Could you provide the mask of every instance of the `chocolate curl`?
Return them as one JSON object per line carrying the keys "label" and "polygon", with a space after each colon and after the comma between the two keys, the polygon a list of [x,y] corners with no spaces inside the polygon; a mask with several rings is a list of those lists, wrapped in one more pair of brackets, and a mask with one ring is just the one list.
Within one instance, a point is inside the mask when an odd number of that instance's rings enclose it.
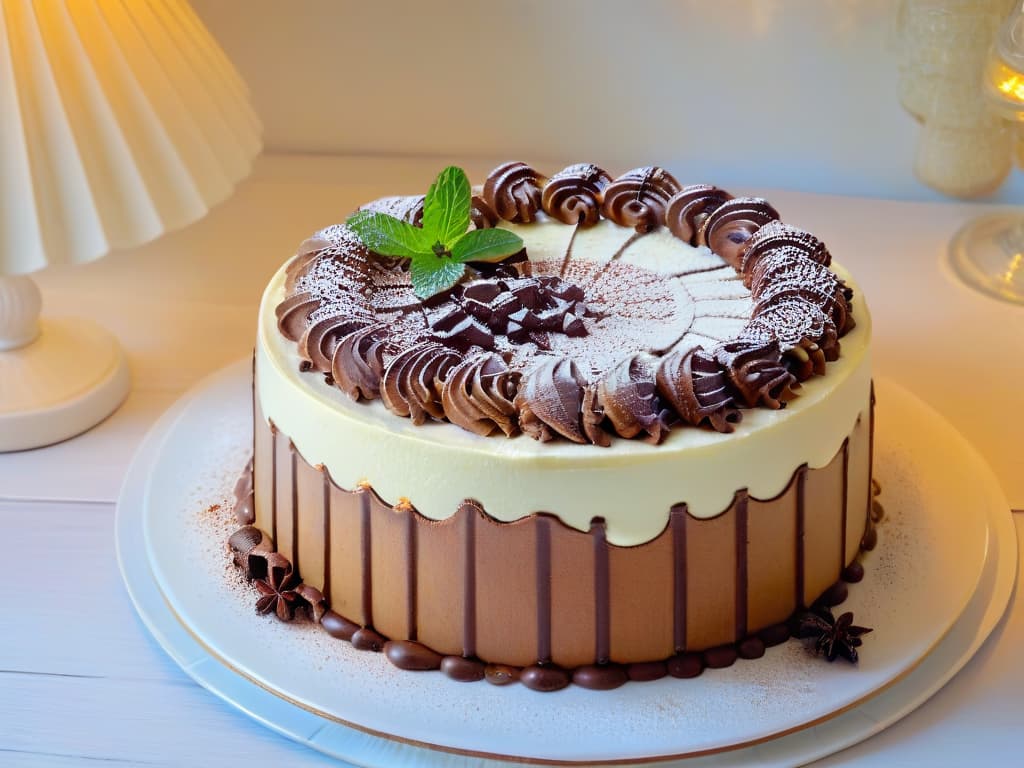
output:
{"label": "chocolate curl", "polygon": [[715,186],[699,184],[686,186],[668,201],[665,216],[665,223],[673,234],[682,241],[694,245],[698,234],[704,222],[713,211],[732,198],[731,194]]}
{"label": "chocolate curl", "polygon": [[483,191],[483,198],[486,203],[501,219],[516,223],[528,223],[533,221],[541,207],[541,187],[544,180],[533,168],[521,162],[508,162],[494,169],[487,178]]}
{"label": "chocolate curl", "polygon": [[592,226],[600,220],[600,214],[604,191],[612,181],[610,177],[603,169],[591,164],[578,164],[569,166],[553,176],[544,187],[542,194],[542,204],[544,211],[554,218],[566,224],[585,226]]}
{"label": "chocolate curl", "polygon": [[622,226],[634,227],[638,233],[645,233],[665,223],[665,211],[669,199],[679,191],[680,185],[670,173],[659,167],[643,167],[630,170],[613,181],[604,191],[602,211],[605,217]]}

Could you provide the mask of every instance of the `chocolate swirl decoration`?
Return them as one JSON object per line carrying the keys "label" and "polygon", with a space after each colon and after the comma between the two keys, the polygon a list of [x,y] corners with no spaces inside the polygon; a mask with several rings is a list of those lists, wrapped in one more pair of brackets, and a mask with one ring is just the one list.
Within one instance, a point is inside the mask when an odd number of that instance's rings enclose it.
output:
{"label": "chocolate swirl decoration", "polygon": [[299,356],[310,362],[313,368],[325,373],[331,373],[335,348],[341,338],[374,322],[374,317],[370,312],[356,308],[349,308],[348,312],[332,312],[314,320],[315,314],[311,316],[310,321],[298,344]]}
{"label": "chocolate swirl decoration", "polygon": [[311,314],[320,306],[321,299],[310,292],[301,292],[287,297],[275,308],[278,330],[283,336],[293,342],[298,342],[304,334]]}
{"label": "chocolate swirl decoration", "polygon": [[384,370],[384,341],[386,337],[386,325],[379,323],[374,323],[355,331],[341,338],[334,350],[331,367],[331,374],[334,384],[354,400],[364,399],[369,400],[378,398],[380,394],[380,385]]}
{"label": "chocolate swirl decoration", "polygon": [[483,190],[483,199],[501,219],[515,223],[529,223],[533,221],[537,212],[541,207],[541,187],[544,180],[533,168],[521,162],[508,162],[494,169],[487,178]]}
{"label": "chocolate swirl decoration", "polygon": [[695,245],[697,236],[704,222],[711,213],[726,202],[732,199],[732,195],[716,186],[700,184],[685,186],[669,200],[665,215],[665,222],[672,233],[682,241]]}
{"label": "chocolate swirl decoration", "polygon": [[668,172],[661,168],[652,166],[632,169],[616,179],[604,190],[602,212],[605,217],[622,226],[634,227],[638,233],[645,233],[665,223],[665,213],[668,200],[680,190],[679,182]]}
{"label": "chocolate swirl decoration", "polygon": [[441,400],[445,415],[449,421],[467,430],[482,436],[491,435],[496,429],[508,436],[517,433],[516,408],[513,404],[521,374],[509,370],[502,358],[493,352],[464,359],[449,371],[442,387]]}
{"label": "chocolate swirl decoration", "polygon": [[446,374],[462,359],[459,354],[439,344],[427,341],[419,343],[396,356],[384,370],[380,392],[385,406],[397,415],[410,418],[416,426],[422,424],[429,418],[440,420],[445,416],[441,398],[441,391]]}
{"label": "chocolate swirl decoration", "polygon": [[785,224],[780,221],[772,221],[758,229],[749,239],[740,264],[740,269],[745,287],[749,288],[751,274],[758,260],[767,253],[776,248],[785,247],[797,249],[804,257],[825,267],[831,265],[831,255],[824,243],[811,233]]}
{"label": "chocolate swirl decoration", "polygon": [[831,319],[814,303],[798,296],[783,298],[767,307],[743,329],[742,336],[764,342],[776,339],[791,371],[800,382],[814,375],[824,375],[826,362],[838,359],[840,351],[837,330]]}
{"label": "chocolate swirl decoration", "polygon": [[656,373],[656,384],[658,392],[685,423],[695,426],[706,424],[716,431],[722,433],[731,433],[742,418],[729,387],[728,378],[721,367],[698,346],[687,348],[676,348],[663,357]]}
{"label": "chocolate swirl decoration", "polygon": [[735,269],[739,270],[747,243],[756,231],[770,222],[779,219],[779,214],[766,200],[759,198],[743,197],[730,199],[713,211],[705,220],[697,236],[696,245],[706,245]]}
{"label": "chocolate swirl decoration", "polygon": [[604,191],[612,181],[610,176],[600,167],[590,164],[575,164],[567,167],[550,178],[542,191],[542,202],[543,210],[555,219],[571,225],[592,226],[600,220],[600,212]]}
{"label": "chocolate swirl decoration", "polygon": [[658,445],[669,432],[665,418],[667,414],[661,409],[658,399],[655,379],[648,364],[640,354],[625,359],[598,381],[587,387],[582,410],[584,431],[589,439],[595,444],[607,447],[610,443],[609,437],[602,427],[607,422],[618,436],[629,439],[645,432],[647,442]]}
{"label": "chocolate swirl decoration", "polygon": [[743,405],[747,407],[754,407],[759,404],[772,409],[778,409],[795,394],[796,379],[783,363],[779,342],[775,339],[766,341],[741,337],[718,345],[713,351],[714,360],[725,370],[731,384],[739,394]]}
{"label": "chocolate swirl decoration", "polygon": [[855,326],[848,301],[852,298],[852,292],[838,276],[828,268],[804,257],[800,249],[790,246],[783,246],[772,250],[758,260],[751,273],[751,289],[754,300],[754,317],[758,316],[769,306],[781,299],[796,296],[803,298],[819,306],[833,324],[841,337]]}
{"label": "chocolate swirl decoration", "polygon": [[551,441],[557,434],[578,444],[587,442],[581,421],[581,410],[584,388],[587,383],[572,360],[551,357],[545,359],[525,375],[514,401],[522,431],[531,437],[542,442]]}

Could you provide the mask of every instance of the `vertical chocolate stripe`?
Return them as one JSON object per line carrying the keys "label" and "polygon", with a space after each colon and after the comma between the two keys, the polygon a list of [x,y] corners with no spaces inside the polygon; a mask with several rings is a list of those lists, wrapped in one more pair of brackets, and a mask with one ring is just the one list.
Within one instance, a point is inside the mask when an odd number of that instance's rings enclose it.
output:
{"label": "vertical chocolate stripe", "polygon": [[805,526],[805,490],[807,466],[803,465],[797,471],[796,522],[796,542],[795,546],[796,572],[795,591],[796,605],[797,609],[805,607],[805,555],[804,548]]}
{"label": "vertical chocolate stripe", "polygon": [[271,421],[270,425],[271,437],[272,478],[271,485],[271,538],[276,549],[278,543],[278,472],[277,449],[278,431],[275,425]]}
{"label": "vertical chocolate stripe", "polygon": [[673,625],[674,647],[677,653],[684,651],[686,647],[687,615],[686,572],[686,540],[687,508],[685,504],[672,507],[670,515],[670,524],[672,535],[673,561]]}
{"label": "vertical chocolate stripe", "polygon": [[[849,469],[849,436],[844,441],[842,447],[842,498],[841,515],[840,538],[840,559],[839,563],[838,574],[841,574],[847,564],[846,555],[846,536],[848,515]],[[860,419],[858,416],[858,423],[855,427],[859,426]]]}
{"label": "vertical chocolate stripe", "polygon": [[290,461],[291,503],[291,524],[292,564],[294,573],[301,579],[299,556],[298,511],[297,458],[297,453],[294,443],[289,439]]}
{"label": "vertical chocolate stripe", "polygon": [[739,491],[736,499],[735,532],[736,580],[735,591],[735,632],[737,640],[742,640],[747,634],[748,600],[748,516],[749,500],[747,490]]}
{"label": "vertical chocolate stripe", "polygon": [[542,664],[551,661],[551,544],[550,519],[543,514],[536,517],[536,565],[537,599],[537,661]]}
{"label": "vertical chocolate stripe", "polygon": [[475,526],[478,512],[475,505],[468,504],[463,506],[466,511],[466,517],[464,527],[464,603],[463,656],[468,657],[474,656],[476,651],[476,571],[475,548]]}
{"label": "vertical chocolate stripe", "polygon": [[406,552],[407,562],[406,583],[407,605],[407,619],[408,639],[413,641],[417,639],[418,631],[417,627],[418,619],[417,611],[418,607],[417,570],[417,548],[418,544],[416,516],[411,509],[404,509],[400,512],[406,516]]}
{"label": "vertical chocolate stripe", "polygon": [[321,591],[329,606],[331,599],[331,586],[330,582],[331,566],[331,483],[329,472],[326,467],[321,467],[323,478],[323,499],[322,503],[323,509],[323,585]]}
{"label": "vertical chocolate stripe", "polygon": [[360,489],[361,521],[362,598],[363,615],[365,625],[369,627],[373,625],[372,598],[372,525],[370,491],[367,487]]}
{"label": "vertical chocolate stripe", "polygon": [[867,502],[866,519],[870,519],[871,510],[874,496],[873,489],[874,438],[875,424],[875,393],[873,380],[872,380],[870,392],[869,440],[868,473],[868,477],[869,491],[867,495]]}
{"label": "vertical chocolate stripe", "polygon": [[566,251],[563,257],[562,263],[560,268],[559,277],[564,278],[565,274],[570,262],[574,243],[577,234],[581,227],[579,223],[577,223],[570,238]]}
{"label": "vertical chocolate stripe", "polygon": [[591,524],[591,534],[593,538],[594,556],[595,625],[595,656],[597,664],[606,663],[610,656],[610,614],[609,555],[606,539],[605,522],[603,518],[595,518]]}

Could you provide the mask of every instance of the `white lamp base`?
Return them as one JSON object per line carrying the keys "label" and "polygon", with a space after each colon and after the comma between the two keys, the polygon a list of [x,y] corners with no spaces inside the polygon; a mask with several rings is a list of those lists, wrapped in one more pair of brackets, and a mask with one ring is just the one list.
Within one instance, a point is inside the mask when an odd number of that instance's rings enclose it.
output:
{"label": "white lamp base", "polygon": [[0,452],[30,449],[62,441],[86,431],[110,415],[125,399],[129,390],[130,379],[124,354],[114,337],[92,322],[78,318],[57,319],[49,318],[38,322],[39,331],[34,340],[23,346],[0,352]]}

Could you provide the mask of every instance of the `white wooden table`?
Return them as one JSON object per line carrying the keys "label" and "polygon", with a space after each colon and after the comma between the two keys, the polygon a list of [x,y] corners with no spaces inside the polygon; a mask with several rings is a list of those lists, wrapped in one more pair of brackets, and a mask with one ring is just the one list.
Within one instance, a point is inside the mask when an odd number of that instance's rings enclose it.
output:
{"label": "white wooden table", "polygon": [[[193,683],[156,645],[135,615],[120,578],[114,552],[114,508],[123,474],[141,438],[166,407],[201,377],[251,352],[258,297],[271,274],[309,232],[340,219],[358,203],[383,193],[423,191],[443,161],[270,156],[260,160],[256,172],[231,199],[198,224],[151,244],[81,268],[51,270],[38,275],[50,312],[87,314],[119,335],[130,357],[135,387],[125,406],[91,433],[47,449],[0,456],[0,526],[7,565],[0,580],[0,593],[8,598],[0,612],[0,766],[63,766],[86,761],[154,765],[338,765],[332,760],[271,733]],[[906,203],[758,190],[778,207],[786,220],[817,232],[858,278],[874,314],[876,371],[906,386],[948,418],[986,457],[1002,482],[1012,509],[1024,508],[1024,309],[988,300],[954,283],[941,264],[947,241],[960,224],[988,208],[954,203]],[[1024,600],[1017,599],[978,656],[927,705],[884,733],[821,763],[825,765],[919,766],[1017,764],[1023,759],[1019,730],[1024,717]],[[493,162],[464,162],[472,177],[480,178]],[[1019,542],[1024,546],[1024,514],[1015,517]]]}

